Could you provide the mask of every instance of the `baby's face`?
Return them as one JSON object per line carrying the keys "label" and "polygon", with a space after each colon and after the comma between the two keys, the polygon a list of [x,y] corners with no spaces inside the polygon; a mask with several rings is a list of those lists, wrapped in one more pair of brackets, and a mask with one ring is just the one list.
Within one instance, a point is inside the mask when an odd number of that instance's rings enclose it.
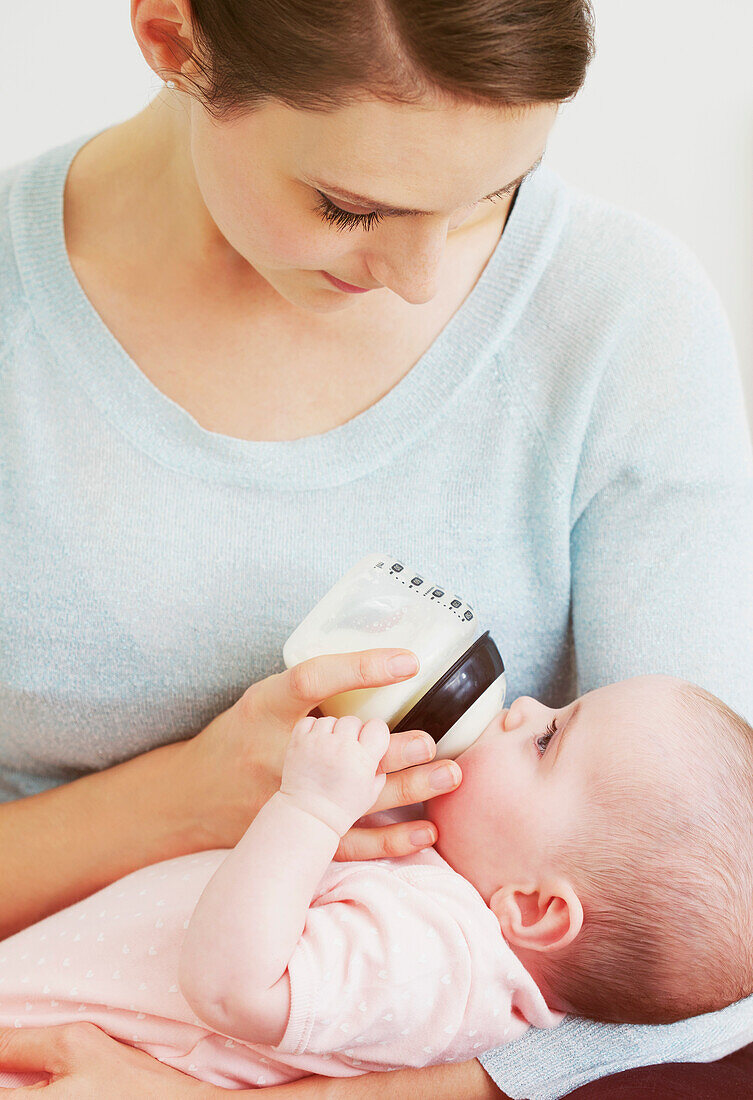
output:
{"label": "baby's face", "polygon": [[569,831],[577,822],[595,777],[606,767],[645,782],[649,799],[667,754],[682,751],[675,700],[679,681],[663,676],[642,676],[594,690],[561,709],[549,708],[529,697],[520,697],[507,709],[500,712],[473,745],[457,757],[464,776],[458,789],[425,802],[425,816],[438,825],[437,851],[453,868],[472,882],[487,902],[499,886],[527,880],[531,875],[559,871],[547,862],[548,841],[562,830]]}

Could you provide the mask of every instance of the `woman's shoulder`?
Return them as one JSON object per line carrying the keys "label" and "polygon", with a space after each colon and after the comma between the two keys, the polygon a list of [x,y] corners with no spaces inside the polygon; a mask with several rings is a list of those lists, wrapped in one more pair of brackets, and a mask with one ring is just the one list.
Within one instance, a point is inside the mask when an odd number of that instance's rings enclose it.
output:
{"label": "woman's shoulder", "polygon": [[[706,266],[688,243],[670,230],[637,212],[574,186],[550,168],[537,183],[536,201],[528,201],[529,218],[539,202],[557,212],[557,226],[527,303],[528,311],[515,333],[524,359],[534,353],[561,379],[563,354],[572,363],[571,379],[579,391],[621,362],[628,376],[637,384],[642,363],[650,374],[665,365],[673,374],[677,364],[700,348],[707,349],[709,359],[734,359],[733,340],[728,314]],[[526,373],[526,386],[530,388],[530,372]]]}
{"label": "woman's shoulder", "polygon": [[550,169],[539,183],[543,201],[560,211],[558,232],[527,303],[528,307],[497,360],[500,380],[533,429],[532,438],[546,441],[546,450],[566,485],[582,458],[581,442],[587,436],[605,440],[605,448],[635,425],[643,426],[633,438],[649,446],[648,424],[655,425],[672,410],[678,421],[715,417],[742,453],[741,391],[734,338],[727,313],[709,273],[691,247],[677,235],[640,214],[577,188]]}
{"label": "woman's shoulder", "polygon": [[636,211],[583,189],[567,181],[556,171],[548,169],[546,183],[566,200],[567,212],[549,267],[553,278],[567,276],[568,282],[559,286],[560,292],[567,292],[568,302],[579,297],[590,305],[596,300],[624,308],[631,302],[674,301],[678,307],[690,306],[697,297],[718,301],[718,295],[706,267],[688,242],[671,230]]}

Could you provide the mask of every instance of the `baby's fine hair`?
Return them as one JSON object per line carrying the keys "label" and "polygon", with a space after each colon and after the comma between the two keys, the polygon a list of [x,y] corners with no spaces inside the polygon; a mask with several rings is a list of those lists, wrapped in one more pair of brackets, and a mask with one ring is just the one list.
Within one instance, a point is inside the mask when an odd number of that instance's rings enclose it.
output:
{"label": "baby's fine hair", "polygon": [[682,739],[667,738],[666,767],[648,787],[633,777],[611,773],[598,778],[579,830],[555,843],[557,863],[568,871],[584,908],[584,924],[576,939],[563,950],[543,956],[536,975],[577,1014],[602,1021],[662,1024],[724,1007],[753,993],[753,728],[709,691],[678,681],[677,704]]}

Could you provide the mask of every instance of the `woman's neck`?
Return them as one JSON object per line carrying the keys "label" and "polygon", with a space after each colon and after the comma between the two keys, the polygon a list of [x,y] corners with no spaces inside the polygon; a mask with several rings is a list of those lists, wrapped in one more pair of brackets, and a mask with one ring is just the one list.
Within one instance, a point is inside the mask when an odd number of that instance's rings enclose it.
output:
{"label": "woman's neck", "polygon": [[[72,163],[66,187],[66,234],[71,251],[86,248],[85,240],[96,241],[98,252],[110,248],[123,258],[153,256],[159,266],[173,270],[201,270],[204,274],[215,265],[237,269],[241,278],[255,275],[249,265],[226,241],[208,211],[197,184],[190,152],[190,133],[188,111],[178,94],[164,89],[137,115],[99,134],[79,152]],[[86,225],[86,238],[77,229]]]}

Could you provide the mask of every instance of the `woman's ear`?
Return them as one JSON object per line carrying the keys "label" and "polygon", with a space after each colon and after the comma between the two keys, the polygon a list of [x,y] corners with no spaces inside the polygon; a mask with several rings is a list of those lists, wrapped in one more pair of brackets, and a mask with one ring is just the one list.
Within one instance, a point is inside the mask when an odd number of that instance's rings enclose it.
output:
{"label": "woman's ear", "polygon": [[583,908],[574,890],[565,879],[553,879],[537,885],[527,884],[513,884],[502,887],[493,894],[489,904],[498,919],[504,938],[511,946],[542,952],[562,949],[575,939],[583,925]]}
{"label": "woman's ear", "polygon": [[[161,79],[181,74],[187,57],[195,46],[184,0],[131,0],[131,24],[138,46],[150,67]],[[180,47],[176,47],[176,39],[181,43]]]}

